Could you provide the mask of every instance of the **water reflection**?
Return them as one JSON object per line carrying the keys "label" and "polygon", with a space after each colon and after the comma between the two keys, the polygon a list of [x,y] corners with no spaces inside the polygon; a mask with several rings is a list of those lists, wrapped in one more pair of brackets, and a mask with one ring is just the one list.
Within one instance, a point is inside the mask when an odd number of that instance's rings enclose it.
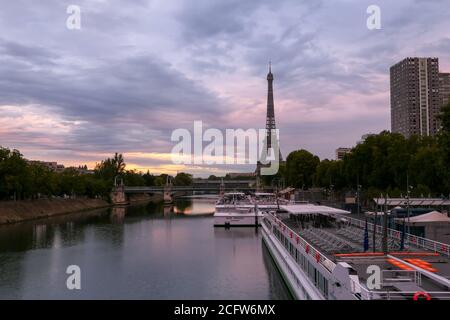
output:
{"label": "water reflection", "polygon": [[[239,228],[227,230],[213,227],[214,200],[184,199],[166,208],[162,203],[153,203],[81,213],[7,226],[0,226],[0,298],[32,298],[67,299],[88,298],[221,299],[284,299],[289,297],[273,262],[261,244],[261,233],[256,229]],[[68,291],[65,286],[66,268],[70,263],[81,266],[83,276],[81,292]]]}
{"label": "water reflection", "polygon": [[110,219],[111,223],[116,224],[123,224],[125,220],[126,208],[127,207],[113,207],[111,210]]}

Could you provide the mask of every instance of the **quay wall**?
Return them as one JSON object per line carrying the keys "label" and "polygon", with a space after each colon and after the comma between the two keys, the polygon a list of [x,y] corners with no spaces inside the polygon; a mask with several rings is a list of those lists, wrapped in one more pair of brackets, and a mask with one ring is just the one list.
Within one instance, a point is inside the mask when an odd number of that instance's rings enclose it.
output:
{"label": "quay wall", "polygon": [[128,201],[132,204],[144,203],[153,201],[158,202],[156,201],[161,201],[163,200],[163,196],[162,193],[160,194],[151,194],[153,195],[145,194],[131,194],[127,196]]}
{"label": "quay wall", "polygon": [[37,199],[35,200],[9,201],[0,201],[0,225],[20,222],[30,220],[50,217],[65,214],[101,208],[108,207],[112,205],[105,200],[99,199]]}

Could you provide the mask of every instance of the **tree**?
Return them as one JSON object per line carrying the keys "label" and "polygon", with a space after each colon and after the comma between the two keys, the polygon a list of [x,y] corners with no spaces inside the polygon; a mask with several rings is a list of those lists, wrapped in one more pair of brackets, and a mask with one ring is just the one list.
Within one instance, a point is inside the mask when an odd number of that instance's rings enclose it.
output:
{"label": "tree", "polygon": [[67,195],[71,196],[81,195],[85,194],[86,188],[85,190],[85,185],[81,176],[76,169],[70,168],[66,168],[60,175],[60,191],[62,195]]}
{"label": "tree", "polygon": [[320,162],[320,159],[309,152],[305,150],[301,149],[301,150],[294,151],[289,154],[286,161],[286,169],[287,181],[290,185],[298,188],[309,187],[313,186],[314,177],[317,167]]}
{"label": "tree", "polygon": [[446,195],[450,192],[450,137],[450,101],[449,104],[441,109],[441,114],[439,115],[439,119],[441,123],[441,129],[438,135],[438,140],[439,146],[442,151],[443,161],[447,164],[444,177],[445,183]]}
{"label": "tree", "polygon": [[26,197],[27,187],[29,187],[29,183],[30,177],[28,173],[28,166],[21,153],[17,150],[12,150],[0,147],[0,197],[8,199],[14,198],[17,199],[22,199]]}
{"label": "tree", "polygon": [[181,172],[176,175],[173,182],[173,185],[178,186],[187,186],[192,185],[192,183],[193,179],[191,174],[189,174]]}
{"label": "tree", "polygon": [[145,186],[155,186],[155,176],[149,173],[151,172],[147,171],[143,176]]}
{"label": "tree", "polygon": [[446,170],[448,165],[446,166],[444,161],[444,157],[442,152],[436,144],[431,146],[425,146],[420,148],[417,153],[414,154],[411,160],[409,173],[415,173],[411,175],[411,182],[417,185],[421,185],[440,193],[445,193],[445,182],[444,178],[446,174]]}
{"label": "tree", "polygon": [[123,175],[124,184],[128,186],[141,186],[145,185],[145,180],[143,176],[139,173],[134,170],[127,170]]}
{"label": "tree", "polygon": [[122,154],[115,153],[114,158],[108,158],[100,163],[96,165],[95,172],[97,177],[106,181],[112,185],[115,177],[120,175],[124,173],[126,165],[123,158]]}
{"label": "tree", "polygon": [[29,194],[33,198],[40,196],[50,196],[58,193],[59,189],[58,185],[58,181],[56,177],[56,173],[53,172],[46,167],[42,165],[36,164],[30,164],[27,170],[29,173],[29,184],[27,188]]}
{"label": "tree", "polygon": [[444,134],[450,134],[450,101],[446,106],[442,107],[440,115],[438,117],[440,121],[441,125],[441,130],[440,132]]}
{"label": "tree", "polygon": [[343,161],[330,160],[326,159],[319,163],[316,169],[315,180],[315,184],[316,186],[329,188],[333,185],[333,189],[340,189],[345,187],[346,185],[345,177],[342,172],[343,168]]}
{"label": "tree", "polygon": [[166,183],[168,178],[170,182],[172,178],[173,180],[173,177],[166,174],[162,174],[156,177],[155,178],[155,186],[164,186]]}

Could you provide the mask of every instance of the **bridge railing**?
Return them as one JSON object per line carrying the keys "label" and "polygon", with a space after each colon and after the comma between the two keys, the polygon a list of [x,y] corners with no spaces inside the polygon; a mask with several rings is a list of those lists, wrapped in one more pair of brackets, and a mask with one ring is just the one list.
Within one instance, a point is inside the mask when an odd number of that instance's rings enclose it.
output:
{"label": "bridge railing", "polygon": [[[187,186],[171,186],[170,189],[172,191],[220,191],[220,187],[215,187],[211,186],[209,187]],[[143,187],[125,186],[124,188],[125,192],[159,192],[164,191],[165,187],[163,186],[158,187],[154,186],[150,187]],[[255,190],[255,187],[247,187],[225,186],[225,190],[230,191],[235,190],[250,191]],[[270,186],[269,188],[265,188],[265,190],[273,190]]]}

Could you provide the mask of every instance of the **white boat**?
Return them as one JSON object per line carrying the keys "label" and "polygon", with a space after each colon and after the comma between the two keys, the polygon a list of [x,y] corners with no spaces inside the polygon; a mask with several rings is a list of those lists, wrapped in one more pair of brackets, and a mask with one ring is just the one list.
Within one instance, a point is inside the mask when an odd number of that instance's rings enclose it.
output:
{"label": "white boat", "polygon": [[235,192],[231,193],[225,193],[223,197],[218,200],[216,204],[214,218],[214,226],[222,226],[226,227],[237,226],[257,226],[261,224],[262,213],[258,213],[256,209],[255,203],[251,197],[239,192]]}
{"label": "white boat", "polygon": [[284,199],[277,198],[276,194],[272,193],[266,193],[258,192],[254,194],[253,200],[256,205],[256,208],[258,212],[263,214],[268,213],[273,213],[278,209],[280,208],[280,205],[286,205],[290,202]]}
{"label": "white boat", "polygon": [[221,226],[229,227],[234,226],[251,226],[253,227],[261,225],[262,218],[265,214],[274,212],[278,209],[280,204],[287,204],[286,201],[277,198],[275,194],[271,193],[256,193],[252,196],[237,192],[232,193],[226,193],[216,204],[214,218],[214,226]]}
{"label": "white boat", "polygon": [[[294,298],[302,300],[377,300],[381,299],[410,300],[450,300],[450,245],[408,234],[404,235],[405,248],[401,247],[401,231],[391,229],[383,230],[383,228],[349,216],[349,212],[330,207],[308,204],[281,205],[275,213],[265,213],[262,222],[262,232],[263,240]],[[383,252],[383,246],[388,247],[388,253]]]}

